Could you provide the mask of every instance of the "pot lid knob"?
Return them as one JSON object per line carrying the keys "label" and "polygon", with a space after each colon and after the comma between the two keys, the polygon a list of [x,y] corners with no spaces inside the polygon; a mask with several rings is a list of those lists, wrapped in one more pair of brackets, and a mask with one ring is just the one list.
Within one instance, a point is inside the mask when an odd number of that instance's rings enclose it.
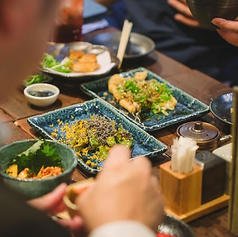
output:
{"label": "pot lid knob", "polygon": [[177,132],[178,136],[181,136],[186,137],[190,139],[202,142],[209,141],[216,139],[220,136],[220,132],[219,131],[216,127],[211,124],[199,121],[188,122],[181,125],[177,128]]}

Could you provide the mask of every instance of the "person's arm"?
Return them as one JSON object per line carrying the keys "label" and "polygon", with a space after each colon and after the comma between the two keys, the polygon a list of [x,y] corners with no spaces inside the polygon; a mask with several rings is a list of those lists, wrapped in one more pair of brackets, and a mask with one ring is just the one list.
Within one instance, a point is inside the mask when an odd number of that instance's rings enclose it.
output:
{"label": "person's arm", "polygon": [[94,1],[99,3],[107,7],[109,7],[114,3],[118,1],[116,0],[94,0]]}
{"label": "person's arm", "polygon": [[221,36],[221,37],[229,43],[233,45],[238,47],[238,22],[236,21],[224,20],[226,19],[220,18],[214,18],[212,21],[212,23],[220,28],[221,29],[217,29],[217,31]]}
{"label": "person's arm", "polygon": [[126,221],[136,223],[142,227],[147,232],[145,229],[150,229],[150,232],[154,233],[157,231],[158,225],[162,222],[163,214],[163,199],[158,189],[158,181],[156,177],[151,174],[151,163],[147,158],[143,157],[134,158],[130,160],[131,155],[129,149],[121,145],[115,145],[109,152],[109,154],[102,170],[96,177],[96,182],[93,184],[76,199],[76,203],[79,207],[80,215],[83,219],[88,232],[92,232],[104,226],[115,223],[115,229],[121,230],[121,225],[117,225],[117,222]]}
{"label": "person's arm", "polygon": [[186,3],[186,0],[168,0],[168,4],[173,8],[179,12],[176,15],[175,13],[174,19],[179,22],[188,26],[193,27],[201,27],[200,23],[194,18],[191,12]]}
{"label": "person's arm", "polygon": [[123,237],[154,237],[156,236],[154,231],[138,222],[132,221],[121,221],[117,222],[114,222],[106,224],[97,228],[90,233],[89,237]]}

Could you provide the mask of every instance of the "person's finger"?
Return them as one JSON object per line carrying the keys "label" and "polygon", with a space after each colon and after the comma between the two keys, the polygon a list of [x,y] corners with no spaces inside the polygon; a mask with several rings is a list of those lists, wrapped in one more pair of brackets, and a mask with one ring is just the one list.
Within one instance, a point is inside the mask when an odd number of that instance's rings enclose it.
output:
{"label": "person's finger", "polygon": [[176,14],[174,17],[176,21],[177,21],[191,27],[201,27],[200,23],[196,20],[197,19],[187,17],[181,14]]}
{"label": "person's finger", "polygon": [[142,169],[147,169],[151,171],[152,164],[151,163],[148,158],[147,158],[143,156],[138,156],[134,157],[131,161],[132,161],[132,165],[137,169],[141,170]]}
{"label": "person's finger", "polygon": [[168,4],[179,12],[187,16],[192,17],[193,17],[193,16],[190,10],[187,5],[183,2],[181,2],[177,0],[168,0]]}
{"label": "person's finger", "polygon": [[78,217],[80,216],[76,216],[71,219],[60,219],[56,221],[62,226],[66,228],[71,232],[73,233],[77,233],[83,226],[83,222],[82,218]]}
{"label": "person's finger", "polygon": [[212,18],[212,23],[217,26],[221,29],[229,30],[230,31],[236,33],[238,33],[238,22],[234,21],[226,20],[222,18],[214,18],[213,20]]}
{"label": "person's finger", "polygon": [[131,155],[130,149],[123,145],[114,145],[110,150],[107,158],[104,164],[103,169],[105,169],[108,167],[110,167],[110,169],[114,167],[114,168],[119,167],[129,162]]}
{"label": "person's finger", "polygon": [[64,208],[62,205],[62,198],[66,191],[67,184],[65,183],[61,183],[63,184],[58,185],[53,191],[41,197],[28,201],[28,204],[40,210],[50,212],[50,214],[54,214],[63,210]]}
{"label": "person's finger", "polygon": [[233,32],[221,29],[217,30],[217,31],[223,39],[227,41],[229,43],[237,47],[238,47],[238,34]]}

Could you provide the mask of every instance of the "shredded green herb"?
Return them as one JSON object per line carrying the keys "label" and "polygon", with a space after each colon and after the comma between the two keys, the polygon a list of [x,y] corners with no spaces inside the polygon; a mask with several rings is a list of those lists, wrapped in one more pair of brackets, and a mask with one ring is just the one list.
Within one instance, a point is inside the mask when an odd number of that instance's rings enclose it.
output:
{"label": "shredded green herb", "polygon": [[20,171],[26,168],[29,168],[29,173],[36,174],[37,174],[43,165],[45,166],[43,167],[54,166],[61,167],[62,169],[62,160],[56,152],[56,150],[51,143],[45,140],[41,139],[40,139],[27,150],[18,155],[16,155],[8,165],[8,168],[10,165],[17,164]]}
{"label": "shredded green herb", "polygon": [[45,78],[44,76],[40,74],[35,74],[37,75],[33,75],[29,76],[25,81],[24,79],[24,84],[27,86],[33,84],[42,82],[46,79]]}
{"label": "shredded green herb", "polygon": [[72,60],[68,60],[70,59],[61,62],[61,63],[56,60],[53,55],[51,55],[47,53],[45,53],[43,57],[42,63],[41,63],[43,68],[50,68],[56,71],[61,72],[67,73],[72,72],[71,67],[70,69],[71,61]]}

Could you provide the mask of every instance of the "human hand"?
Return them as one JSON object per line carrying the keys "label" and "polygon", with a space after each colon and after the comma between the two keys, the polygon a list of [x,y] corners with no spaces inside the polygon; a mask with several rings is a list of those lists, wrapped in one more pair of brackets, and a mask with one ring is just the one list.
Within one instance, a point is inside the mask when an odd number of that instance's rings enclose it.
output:
{"label": "human hand", "polygon": [[186,3],[186,0],[168,0],[168,4],[180,13],[175,14],[174,19],[175,17],[175,20],[188,26],[193,27],[201,27],[200,23],[194,18],[191,12]]}
{"label": "human hand", "polygon": [[158,182],[155,176],[151,175],[151,165],[148,159],[144,157],[140,157],[130,160],[131,155],[129,149],[121,145],[115,145],[110,151],[102,171],[96,176],[96,182],[85,191],[75,200],[79,208],[80,214],[84,220],[85,225],[88,231],[91,231],[100,226],[115,221],[120,221],[131,220],[140,222],[155,231],[162,220],[162,216],[164,206],[162,197],[158,190]]}
{"label": "human hand", "polygon": [[[57,187],[51,192],[41,197],[33,199],[27,202],[29,205],[41,211],[43,211],[50,215],[55,215],[60,212],[67,210],[63,201],[63,196],[65,195],[66,191],[67,184],[63,183],[64,184],[61,184]],[[83,224],[82,219],[78,216],[75,217],[71,219],[67,219],[57,220],[58,223],[69,230],[69,231],[73,233],[77,233],[81,228]]]}
{"label": "human hand", "polygon": [[221,37],[229,43],[233,45],[238,47],[238,22],[236,21],[227,20],[222,18],[214,18],[212,21],[212,23],[220,28],[221,29],[217,29],[217,31],[221,36]]}

